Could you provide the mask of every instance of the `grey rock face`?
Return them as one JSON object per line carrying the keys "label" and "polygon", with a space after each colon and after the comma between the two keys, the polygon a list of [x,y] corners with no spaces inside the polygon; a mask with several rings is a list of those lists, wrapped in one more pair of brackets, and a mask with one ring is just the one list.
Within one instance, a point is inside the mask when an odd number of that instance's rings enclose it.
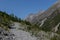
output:
{"label": "grey rock face", "polygon": [[0,40],[14,40],[15,39],[13,34],[7,31],[6,31],[2,28],[0,28]]}

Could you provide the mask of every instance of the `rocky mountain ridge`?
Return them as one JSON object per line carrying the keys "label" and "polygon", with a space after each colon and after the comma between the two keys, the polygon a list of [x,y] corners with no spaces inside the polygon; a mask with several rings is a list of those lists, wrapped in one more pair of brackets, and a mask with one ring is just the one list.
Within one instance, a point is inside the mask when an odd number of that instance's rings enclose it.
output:
{"label": "rocky mountain ridge", "polygon": [[[55,4],[54,4],[49,8],[46,11],[42,12],[43,13],[37,14],[37,16],[35,14],[34,17],[32,17],[33,15],[31,15],[26,18],[27,21],[29,21],[30,23],[38,23],[40,21],[39,25],[41,23],[42,20],[49,17],[56,10],[60,8],[60,2],[57,1]],[[31,17],[32,17],[32,18]]]}

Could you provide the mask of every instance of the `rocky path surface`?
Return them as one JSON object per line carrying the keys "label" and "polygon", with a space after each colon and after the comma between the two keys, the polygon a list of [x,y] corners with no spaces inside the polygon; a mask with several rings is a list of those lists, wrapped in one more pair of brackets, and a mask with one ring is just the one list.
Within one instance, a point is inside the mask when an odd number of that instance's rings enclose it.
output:
{"label": "rocky path surface", "polygon": [[12,26],[13,28],[14,26],[14,29],[10,29],[10,30],[14,35],[15,33],[15,40],[36,40],[36,37],[33,37],[30,35],[31,34],[22,30],[17,29],[20,27],[20,24],[15,22],[14,24],[16,25]]}

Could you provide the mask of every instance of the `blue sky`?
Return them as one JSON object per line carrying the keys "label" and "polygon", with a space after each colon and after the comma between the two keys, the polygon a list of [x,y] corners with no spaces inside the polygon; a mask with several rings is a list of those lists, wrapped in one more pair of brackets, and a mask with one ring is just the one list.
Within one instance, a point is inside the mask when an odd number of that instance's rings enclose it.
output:
{"label": "blue sky", "polygon": [[0,11],[4,11],[10,14],[13,13],[17,16],[23,19],[29,14],[32,13],[36,13],[41,10],[45,10],[49,8],[52,4],[53,4],[58,0],[0,0]]}

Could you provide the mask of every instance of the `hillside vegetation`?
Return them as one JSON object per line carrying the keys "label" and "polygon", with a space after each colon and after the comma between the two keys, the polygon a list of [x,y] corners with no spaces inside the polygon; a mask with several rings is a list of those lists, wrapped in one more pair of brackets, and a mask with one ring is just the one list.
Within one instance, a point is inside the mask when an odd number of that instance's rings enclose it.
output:
{"label": "hillside vegetation", "polygon": [[30,23],[24,20],[21,20],[21,18],[19,18],[13,14],[10,14],[10,15],[5,12],[0,11],[0,27],[2,27],[7,30],[9,29],[9,27],[12,23],[13,22],[18,22],[22,24],[31,25]]}

